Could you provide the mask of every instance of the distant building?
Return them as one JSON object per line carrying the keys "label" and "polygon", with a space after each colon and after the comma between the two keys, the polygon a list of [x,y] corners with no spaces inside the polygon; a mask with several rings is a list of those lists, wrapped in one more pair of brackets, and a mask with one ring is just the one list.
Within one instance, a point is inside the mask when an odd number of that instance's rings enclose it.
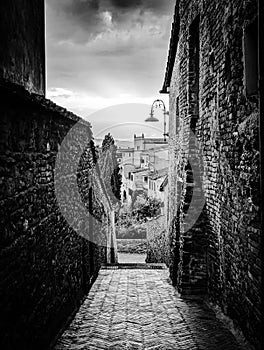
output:
{"label": "distant building", "polygon": [[152,148],[147,151],[146,151],[148,155],[148,164],[150,168],[151,169],[156,170],[160,170],[165,168],[169,166],[169,159],[168,146],[166,145],[162,146],[161,146],[154,148]]}
{"label": "distant building", "polygon": [[166,145],[169,143],[163,138],[153,138],[145,137],[145,136],[142,132],[142,135],[138,136],[135,133],[134,136],[134,148],[136,151],[141,150],[146,150],[157,147],[159,145]]}
{"label": "distant building", "polygon": [[[141,192],[149,196],[149,175],[154,176],[155,172],[158,172],[163,169],[168,167],[169,162],[168,155],[168,143],[162,138],[148,138],[143,134],[139,136],[134,135],[134,148],[118,148],[117,153],[118,160],[122,176],[122,187],[121,198],[122,202],[131,203],[133,194]],[[163,194],[159,193],[157,183],[157,193],[151,192],[153,197],[164,197]],[[156,179],[152,181],[156,183]],[[162,183],[162,180],[157,181]]]}
{"label": "distant building", "polygon": [[147,168],[139,168],[135,169],[131,169],[131,171],[127,172],[127,176],[123,176],[122,180],[122,187],[121,200],[129,204],[132,202],[132,198],[133,194],[146,193],[147,195],[148,189],[149,169]]}
{"label": "distant building", "polygon": [[148,197],[156,199],[161,201],[164,202],[164,192],[160,190],[161,185],[164,181],[168,173],[168,168],[165,168],[158,171],[153,172],[149,172],[148,177]]}
{"label": "distant building", "polygon": [[134,148],[118,148],[117,151],[117,160],[119,164],[133,163],[134,165]]}

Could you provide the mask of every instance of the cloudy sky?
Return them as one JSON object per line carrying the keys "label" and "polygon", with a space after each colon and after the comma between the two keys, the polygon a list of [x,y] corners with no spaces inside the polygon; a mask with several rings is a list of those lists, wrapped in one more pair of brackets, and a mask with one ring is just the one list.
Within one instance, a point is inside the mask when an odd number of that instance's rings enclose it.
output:
{"label": "cloudy sky", "polygon": [[[175,0],[46,0],[47,62],[47,97],[88,120],[93,124],[94,130],[98,132],[111,124],[126,122],[142,123],[149,112],[151,103],[157,98],[163,99],[167,106],[168,99],[166,95],[160,95],[159,91],[162,86],[167,59],[170,32]],[[124,104],[130,104],[125,109]],[[116,105],[123,104],[121,108]]]}

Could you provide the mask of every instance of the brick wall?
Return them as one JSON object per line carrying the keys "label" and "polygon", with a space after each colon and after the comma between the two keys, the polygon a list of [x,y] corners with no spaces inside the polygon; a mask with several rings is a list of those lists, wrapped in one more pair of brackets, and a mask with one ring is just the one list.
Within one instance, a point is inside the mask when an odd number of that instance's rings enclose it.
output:
{"label": "brick wall", "polygon": [[[89,123],[81,121],[77,138],[68,142],[78,154],[80,145],[86,140],[87,146],[79,162],[77,172],[78,188],[74,183],[74,169],[71,168],[73,152],[66,153],[63,164],[68,169],[63,179],[67,185],[62,202],[72,214],[87,209],[87,220],[79,220],[78,214],[74,216],[75,224],[80,226],[81,235],[77,234],[62,215],[55,196],[54,171],[58,149],[67,133],[79,118],[62,108],[39,96],[30,94],[19,88],[9,84],[10,89],[1,85],[1,111],[0,162],[1,202],[0,273],[0,344],[2,349],[44,349],[54,338],[67,319],[75,312],[80,302],[96,277],[102,262],[109,261],[111,256],[110,243],[114,243],[114,227],[113,212],[100,176],[93,150],[92,135]],[[72,201],[71,188],[77,188],[84,205],[74,208],[78,203]]]}
{"label": "brick wall", "polygon": [[[169,229],[175,240],[172,257],[174,263],[171,269],[171,277],[182,293],[207,293],[237,325],[256,348],[260,347],[261,260],[260,253],[260,209],[258,123],[259,115],[257,94],[248,94],[244,62],[247,55],[244,38],[249,24],[255,18],[257,11],[256,1],[213,1],[179,1],[179,11],[180,27],[179,40],[170,85],[170,136],[169,211]],[[188,227],[188,220],[196,215],[198,219],[195,224]],[[202,211],[200,205],[204,200],[205,204]]]}

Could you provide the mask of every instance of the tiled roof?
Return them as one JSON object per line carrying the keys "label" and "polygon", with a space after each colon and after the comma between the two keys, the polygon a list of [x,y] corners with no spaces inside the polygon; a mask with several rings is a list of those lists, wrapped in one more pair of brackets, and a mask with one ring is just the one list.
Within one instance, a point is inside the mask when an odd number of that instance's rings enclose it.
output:
{"label": "tiled roof", "polygon": [[150,144],[154,143],[159,145],[162,144],[160,145],[164,144],[167,144],[168,142],[163,139],[147,139],[142,143],[146,144]]}
{"label": "tiled roof", "polygon": [[168,173],[168,169],[167,167],[162,169],[161,169],[152,173],[153,174],[149,174],[149,177],[153,180],[155,180],[167,175]]}
{"label": "tiled roof", "polygon": [[134,148],[117,148],[117,151],[122,152],[130,152],[128,153],[134,152]]}
{"label": "tiled roof", "polygon": [[150,170],[147,168],[138,168],[130,172],[132,173],[147,172]]}

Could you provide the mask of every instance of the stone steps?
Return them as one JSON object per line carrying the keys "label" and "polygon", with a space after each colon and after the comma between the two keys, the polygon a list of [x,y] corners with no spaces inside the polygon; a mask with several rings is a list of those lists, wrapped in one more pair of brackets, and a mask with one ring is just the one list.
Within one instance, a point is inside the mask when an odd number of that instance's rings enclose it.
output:
{"label": "stone steps", "polygon": [[159,263],[119,263],[117,264],[106,264],[102,265],[101,269],[114,269],[112,270],[119,269],[168,269],[166,265],[167,264]]}

